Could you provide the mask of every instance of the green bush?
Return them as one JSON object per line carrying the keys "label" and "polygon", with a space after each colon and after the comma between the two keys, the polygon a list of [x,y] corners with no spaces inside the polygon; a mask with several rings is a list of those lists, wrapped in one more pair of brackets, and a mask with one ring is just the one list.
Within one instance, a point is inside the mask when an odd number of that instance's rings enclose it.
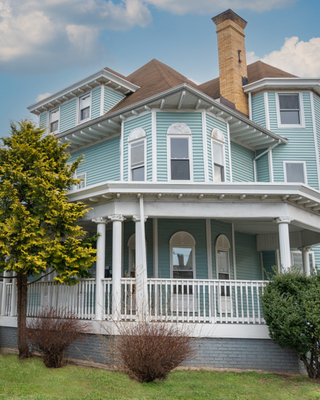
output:
{"label": "green bush", "polygon": [[282,273],[276,273],[267,284],[261,297],[263,308],[264,317],[269,328],[270,336],[276,344],[282,347],[288,347],[295,351],[306,367],[309,377],[313,379],[320,378],[320,366],[319,362],[320,348],[320,273],[318,272],[308,277],[293,267],[289,271]]}

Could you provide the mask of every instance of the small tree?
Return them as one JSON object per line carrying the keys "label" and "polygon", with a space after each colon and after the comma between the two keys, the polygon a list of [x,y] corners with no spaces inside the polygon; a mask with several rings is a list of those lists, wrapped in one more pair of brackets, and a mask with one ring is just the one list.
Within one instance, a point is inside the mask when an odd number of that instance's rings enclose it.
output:
{"label": "small tree", "polygon": [[309,377],[313,379],[320,378],[320,365],[319,361],[320,351],[320,274],[316,273],[307,277],[296,269],[293,268],[288,271],[280,274],[276,273],[268,283],[261,298],[263,307],[264,317],[269,328],[270,337],[281,347],[288,347],[295,351],[306,367]]}
{"label": "small tree", "polygon": [[84,216],[86,210],[83,204],[69,203],[65,192],[80,181],[72,178],[81,160],[81,156],[71,166],[66,163],[71,156],[65,151],[68,144],[61,145],[52,135],[44,135],[44,129],[35,127],[31,122],[25,120],[16,125],[11,123],[11,137],[2,139],[4,145],[0,147],[0,271],[13,271],[17,282],[18,346],[20,359],[30,356],[26,338],[27,276],[40,277],[47,274],[49,269],[57,272],[56,281],[74,285],[79,277],[89,277],[88,271],[94,260],[96,251],[85,237],[86,233],[75,222]]}

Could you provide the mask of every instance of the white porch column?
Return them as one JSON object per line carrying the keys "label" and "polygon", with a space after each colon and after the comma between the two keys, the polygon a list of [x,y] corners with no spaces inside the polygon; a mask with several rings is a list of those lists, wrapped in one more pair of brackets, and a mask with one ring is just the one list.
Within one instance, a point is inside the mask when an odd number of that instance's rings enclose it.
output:
{"label": "white porch column", "polygon": [[311,272],[310,268],[310,264],[309,253],[311,249],[311,247],[303,247],[299,249],[302,253],[303,269],[306,275],[309,276],[310,276]]}
{"label": "white porch column", "polygon": [[1,304],[1,312],[0,310],[1,315],[5,315],[6,311],[7,290],[7,283],[9,283],[9,271],[4,271],[3,274],[4,278],[3,279],[2,293]]}
{"label": "white porch column", "polygon": [[[13,279],[12,280],[12,288],[11,305],[11,311],[10,316],[16,316],[17,314],[17,279],[15,278]],[[13,271],[12,273],[13,277],[15,273]]]}
{"label": "white porch column", "polygon": [[280,252],[281,264],[284,272],[290,268],[291,264],[290,244],[289,229],[289,224],[293,220],[287,217],[280,217],[275,220],[278,224],[279,232],[279,238]]}
{"label": "white porch column", "polygon": [[96,273],[96,287],[95,310],[95,320],[103,320],[105,312],[105,308],[104,289],[102,280],[105,276],[105,256],[106,234],[106,227],[107,221],[104,217],[91,220],[97,224],[97,231],[98,235],[97,242],[97,250]]}
{"label": "white porch column", "polygon": [[140,199],[140,216],[132,216],[135,223],[136,255],[136,302],[137,312],[138,318],[142,320],[146,318],[148,314],[148,298],[147,275],[146,248],[145,227],[146,216],[144,216],[143,201],[142,196]]}
{"label": "white porch column", "polygon": [[113,222],[112,233],[113,231],[112,248],[112,315],[114,320],[119,320],[121,316],[121,282],[122,260],[122,224],[125,219],[122,215],[109,215],[109,220]]}

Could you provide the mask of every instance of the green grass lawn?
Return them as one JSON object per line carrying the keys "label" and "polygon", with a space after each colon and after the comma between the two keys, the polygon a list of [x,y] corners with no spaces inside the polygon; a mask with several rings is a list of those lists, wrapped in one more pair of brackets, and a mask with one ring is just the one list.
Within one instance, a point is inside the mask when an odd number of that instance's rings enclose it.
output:
{"label": "green grass lawn", "polygon": [[221,372],[203,371],[190,371],[180,370],[171,374],[166,381],[144,384],[134,381],[121,373],[70,365],[60,369],[47,369],[43,364],[41,359],[35,358],[21,361],[14,355],[0,355],[1,372],[0,377],[0,399],[131,399],[219,399],[255,399],[270,399],[274,400],[283,399],[320,399],[320,385],[307,378],[299,377],[282,377],[269,374]]}

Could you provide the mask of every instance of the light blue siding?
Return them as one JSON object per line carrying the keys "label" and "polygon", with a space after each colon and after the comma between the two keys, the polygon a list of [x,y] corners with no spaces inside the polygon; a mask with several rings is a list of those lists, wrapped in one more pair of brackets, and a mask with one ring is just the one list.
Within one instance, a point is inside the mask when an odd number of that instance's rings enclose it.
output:
{"label": "light blue siding", "polygon": [[167,170],[167,131],[170,126],[175,123],[185,123],[191,129],[192,135],[193,166],[193,178],[195,182],[204,182],[203,144],[202,127],[202,114],[197,112],[193,113],[169,113],[166,112],[162,113],[157,113],[157,171],[158,181],[168,181]]}
{"label": "light blue siding", "polygon": [[265,105],[264,102],[264,93],[261,93],[256,95],[252,96],[252,120],[260,125],[264,127],[266,127]]}
{"label": "light blue siding", "polygon": [[145,115],[124,123],[124,128],[123,151],[123,167],[124,175],[123,180],[129,180],[128,173],[129,169],[128,160],[128,156],[129,146],[128,139],[130,132],[134,129],[139,127],[145,130],[146,134],[147,159],[146,161],[147,171],[147,180],[152,182],[152,114],[150,113]]}
{"label": "light blue siding", "polygon": [[310,93],[305,91],[302,95],[303,99],[303,103],[305,123],[305,127],[289,128],[278,128],[277,120],[276,101],[276,94],[272,92],[268,93],[270,122],[270,130],[289,139],[289,143],[286,145],[280,145],[273,150],[273,159],[274,181],[277,182],[283,182],[284,178],[283,161],[305,161],[306,163],[308,185],[319,190],[317,172],[316,154],[314,142],[314,138],[312,117],[310,97]]}
{"label": "light blue siding", "polygon": [[237,275],[237,279],[244,280],[262,280],[262,275],[260,257],[260,253],[256,249],[256,239],[255,235],[245,233],[235,232],[235,241],[236,257]]}
{"label": "light blue siding", "polygon": [[41,126],[46,128],[47,126],[47,112],[43,112],[45,113],[41,113],[40,116],[39,120],[40,126],[41,128]]}
{"label": "light blue siding", "polygon": [[[257,181],[260,182],[270,182],[269,170],[269,166],[268,153],[267,153],[261,157],[256,161]],[[256,156],[257,156],[266,150],[267,149],[261,149],[263,150],[259,150],[256,152]]]}
{"label": "light blue siding", "polygon": [[77,99],[75,98],[65,103],[61,104],[60,109],[60,133],[72,128],[76,126],[76,115]]}
{"label": "light blue siding", "polygon": [[104,89],[104,113],[108,112],[109,110],[115,106],[118,102],[122,100],[125,96],[117,92],[106,87]]}
{"label": "light blue siding", "polygon": [[311,250],[313,253],[314,251],[315,260],[315,264],[318,270],[320,270],[320,245],[316,245],[318,246],[313,246]]}
{"label": "light blue siding", "polygon": [[254,175],[253,160],[255,157],[255,153],[251,150],[244,147],[234,142],[231,142],[231,150],[232,166],[232,170],[233,182],[254,182]]}
{"label": "light blue siding", "polygon": [[206,115],[207,135],[207,144],[208,160],[208,164],[209,180],[213,182],[213,176],[212,169],[213,171],[212,158],[212,144],[211,133],[214,128],[218,128],[223,133],[225,140],[225,144],[224,148],[225,152],[225,161],[226,181],[229,182],[230,180],[230,170],[229,149],[229,145],[227,129],[227,124],[214,117],[210,115]]}
{"label": "light blue siding", "polygon": [[229,255],[230,273],[230,279],[234,279],[233,257],[233,253],[232,248],[233,248],[232,235],[232,224],[216,220],[211,220],[211,238],[212,242],[211,246],[212,256],[212,278],[217,280],[216,261],[216,240],[221,234],[226,236],[228,238],[230,245]]}
{"label": "light blue siding", "polygon": [[94,119],[100,116],[100,112],[101,96],[101,86],[98,87],[92,90],[92,104],[91,115],[91,119]]}
{"label": "light blue siding", "polygon": [[208,277],[207,257],[206,244],[206,225],[205,220],[199,220],[191,219],[187,220],[179,219],[158,219],[158,250],[159,248],[158,264],[159,268],[158,273],[159,278],[170,278],[170,246],[169,241],[173,234],[180,231],[186,231],[194,237],[196,243],[195,248],[196,270],[196,279],[207,279]]}
{"label": "light blue siding", "polygon": [[[315,119],[316,131],[317,147],[318,155],[320,155],[320,99],[317,95],[313,94],[314,108]],[[320,267],[320,262],[318,263],[319,267]]]}
{"label": "light blue siding", "polygon": [[120,142],[120,136],[118,136],[79,151],[72,153],[71,162],[75,161],[80,155],[84,154],[84,159],[78,169],[78,173],[87,172],[87,186],[89,186],[107,181],[116,181],[120,180],[120,154],[119,150]]}

